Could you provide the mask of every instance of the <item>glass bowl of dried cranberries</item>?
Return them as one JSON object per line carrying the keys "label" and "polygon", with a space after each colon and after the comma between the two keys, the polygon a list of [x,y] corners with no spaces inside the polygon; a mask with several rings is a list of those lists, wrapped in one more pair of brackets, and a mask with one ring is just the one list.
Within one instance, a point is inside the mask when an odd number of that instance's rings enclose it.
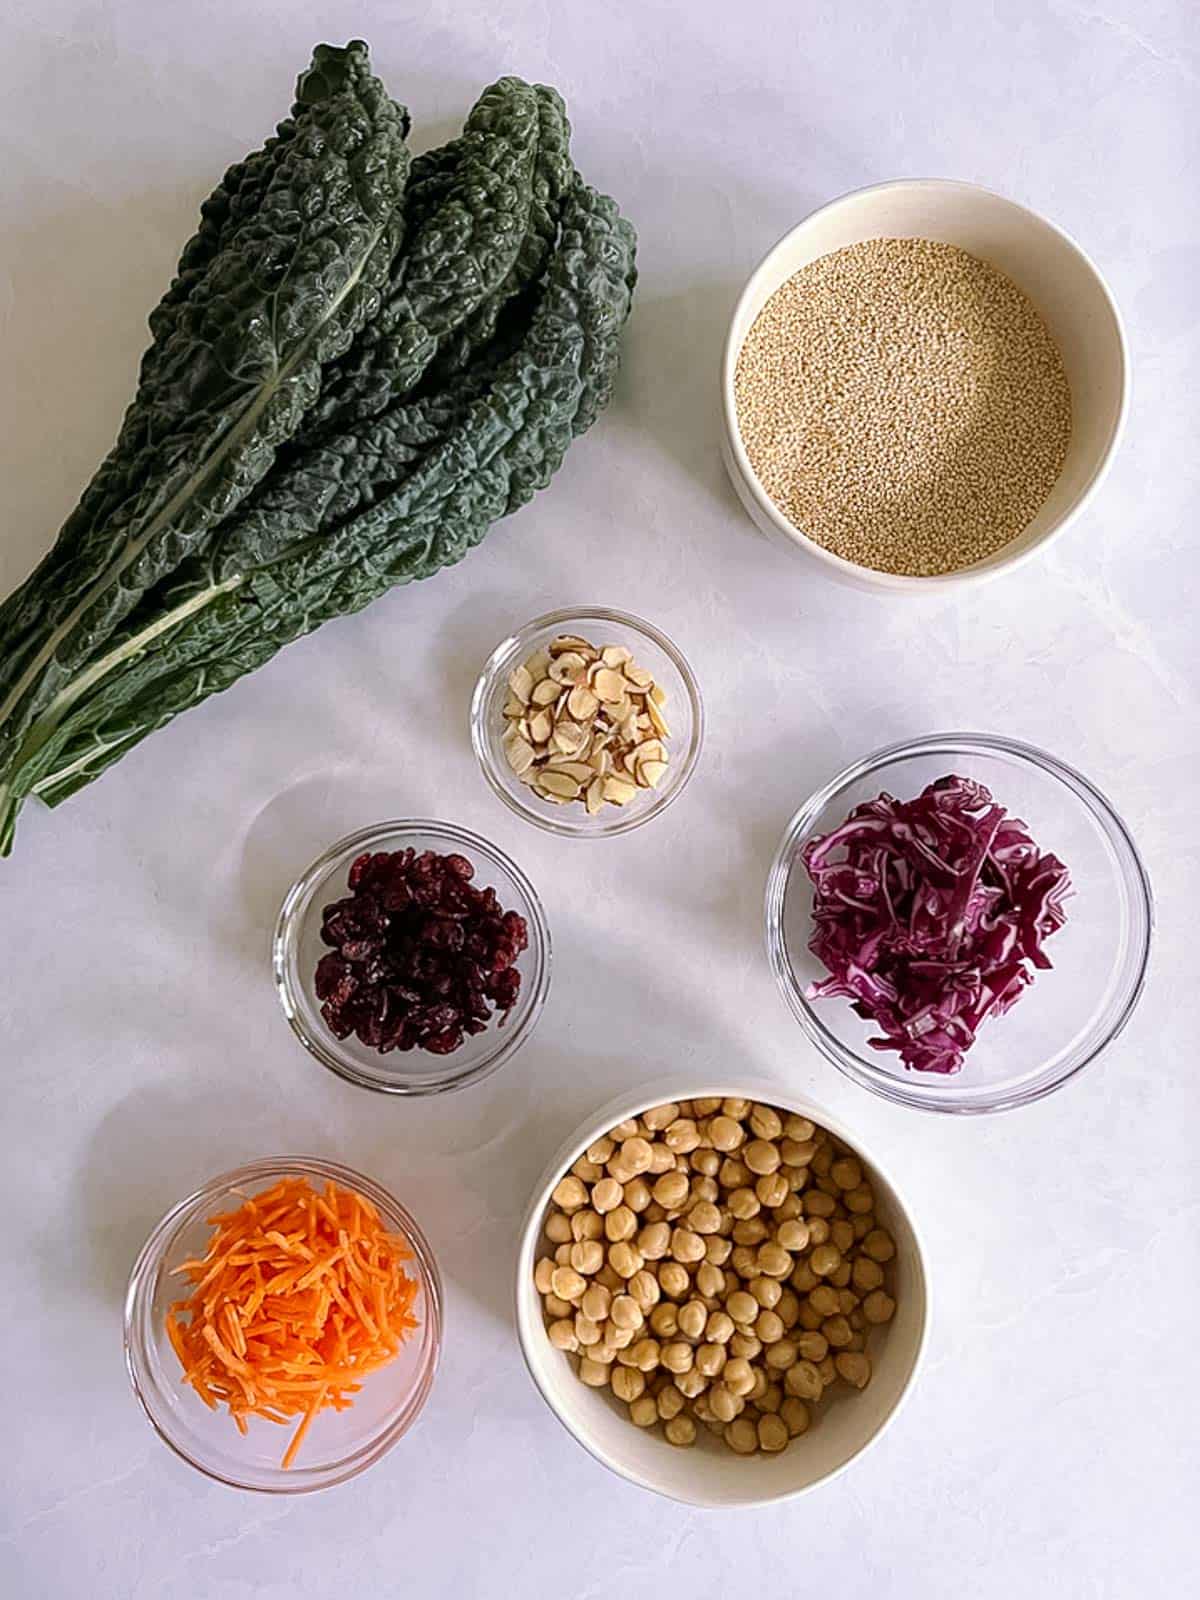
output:
{"label": "glass bowl of dried cranberries", "polygon": [[387,1093],[417,1095],[461,1088],[492,1073],[524,1043],[540,1017],[549,987],[552,949],[544,912],[534,888],[518,866],[487,840],[449,823],[421,819],[384,822],[337,841],[291,887],[280,911],[273,942],[273,973],[285,1016],[299,1040],[322,1064],[355,1084]]}

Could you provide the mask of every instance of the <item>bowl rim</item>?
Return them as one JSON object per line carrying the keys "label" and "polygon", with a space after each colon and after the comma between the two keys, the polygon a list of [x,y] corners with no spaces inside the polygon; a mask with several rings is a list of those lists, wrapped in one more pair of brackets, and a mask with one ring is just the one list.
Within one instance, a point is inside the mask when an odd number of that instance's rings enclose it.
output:
{"label": "bowl rim", "polygon": [[[296,879],[284,897],[272,932],[271,969],[276,992],[290,1029],[311,1056],[342,1079],[359,1087],[390,1095],[416,1097],[456,1091],[485,1080],[514,1055],[531,1036],[541,1018],[550,987],[553,959],[551,934],[543,905],[529,877],[497,844],[457,824],[428,818],[402,818],[369,825],[337,840],[323,852]],[[474,1066],[437,1082],[386,1081],[346,1059],[327,1041],[309,1030],[299,1016],[287,963],[290,940],[298,916],[319,879],[339,860],[369,848],[372,842],[407,834],[430,836],[461,851],[492,862],[510,875],[528,906],[529,946],[535,965],[527,1006],[512,1028],[496,1025],[494,1047]]]}
{"label": "bowl rim", "polygon": [[[979,583],[1020,568],[1068,529],[1093,501],[1108,473],[1124,435],[1131,400],[1131,360],[1125,321],[1103,272],[1070,232],[1045,216],[998,190],[957,178],[898,178],[850,189],[821,204],[778,237],[753,268],[733,307],[722,349],[720,369],[725,446],[744,487],[760,513],[780,535],[828,568],[840,580],[901,594],[929,594]],[[930,576],[886,573],[845,559],[826,549],[785,518],[763,489],[746,453],[738,422],[734,385],[736,364],[743,339],[735,339],[735,330],[776,255],[823,215],[851,201],[892,190],[921,188],[969,191],[999,201],[1059,238],[1091,275],[1113,319],[1120,369],[1120,401],[1108,441],[1091,478],[1059,521],[1021,551],[1005,556],[1006,546],[968,567]]]}
{"label": "bowl rim", "polygon": [[[892,1103],[937,1114],[988,1115],[1035,1103],[1074,1079],[1118,1038],[1136,1009],[1145,988],[1155,927],[1154,898],[1148,873],[1130,830],[1107,796],[1080,771],[1039,747],[998,734],[952,730],[888,744],[841,769],[798,808],[787,824],[768,871],[764,903],[766,947],[769,962],[779,988],[809,1040],[849,1079]],[[971,746],[1034,766],[1075,793],[1125,858],[1136,912],[1134,934],[1139,933],[1135,973],[1116,1020],[1071,1069],[1049,1081],[1018,1092],[998,1093],[983,1103],[953,1104],[914,1094],[903,1080],[884,1074],[840,1041],[805,998],[787,957],[782,930],[784,903],[798,840],[809,832],[817,816],[846,787],[897,758],[928,753],[950,745]]]}
{"label": "bowl rim", "polygon": [[[791,1501],[833,1481],[866,1455],[889,1430],[911,1396],[927,1355],[933,1309],[928,1267],[929,1252],[923,1232],[889,1164],[847,1128],[841,1117],[811,1098],[773,1080],[751,1076],[744,1079],[696,1078],[675,1072],[636,1090],[624,1090],[600,1107],[564,1139],[539,1176],[521,1223],[514,1283],[514,1309],[519,1348],[529,1378],[559,1425],[601,1466],[638,1487],[677,1503],[715,1510],[743,1510]],[[884,1179],[912,1237],[916,1283],[920,1297],[920,1322],[910,1369],[895,1403],[871,1436],[843,1462],[804,1485],[774,1494],[730,1501],[699,1494],[676,1494],[607,1455],[595,1442],[587,1438],[561,1410],[540,1380],[531,1353],[531,1340],[546,1337],[541,1320],[526,1315],[528,1296],[522,1292],[531,1280],[544,1212],[555,1184],[591,1142],[619,1122],[666,1101],[731,1095],[745,1097],[806,1115],[839,1138]]]}
{"label": "bowl rim", "polygon": [[[705,719],[703,699],[697,677],[680,647],[661,629],[636,613],[599,605],[561,607],[533,618],[500,640],[489,654],[475,682],[470,703],[470,731],[472,747],[485,780],[494,793],[519,817],[557,836],[576,839],[601,839],[627,834],[664,813],[686,789],[696,769],[704,743]],[[504,660],[522,649],[523,643],[543,629],[581,621],[611,624],[643,635],[667,656],[682,680],[692,715],[692,737],[676,782],[667,789],[655,792],[646,804],[629,812],[617,810],[612,822],[591,826],[567,822],[559,817],[557,807],[534,808],[511,792],[498,773],[485,737],[486,701]]]}
{"label": "bowl rim", "polygon": [[[143,1242],[129,1275],[123,1303],[122,1332],[125,1368],[134,1396],[156,1435],[177,1457],[209,1479],[242,1492],[289,1496],[317,1492],[353,1479],[385,1456],[417,1422],[431,1391],[440,1364],[444,1334],[444,1295],[440,1272],[426,1236],[410,1212],[391,1192],[364,1174],[341,1163],[310,1155],[277,1155],[257,1160],[218,1174],[175,1203],[160,1217]],[[315,1476],[274,1483],[254,1483],[217,1469],[188,1450],[154,1412],[138,1371],[144,1358],[135,1322],[147,1294],[152,1294],[163,1252],[186,1219],[239,1185],[291,1174],[329,1178],[364,1195],[402,1232],[419,1267],[426,1304],[424,1324],[426,1353],[415,1388],[407,1394],[396,1415],[372,1446],[361,1449],[336,1471],[302,1468]]]}

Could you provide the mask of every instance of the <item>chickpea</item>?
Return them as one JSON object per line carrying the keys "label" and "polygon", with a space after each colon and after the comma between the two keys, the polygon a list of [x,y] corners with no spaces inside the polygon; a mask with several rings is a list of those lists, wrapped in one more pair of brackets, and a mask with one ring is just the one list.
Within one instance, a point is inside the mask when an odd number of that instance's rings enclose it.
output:
{"label": "chickpea", "polygon": [[627,1290],[644,1314],[659,1301],[661,1292],[658,1281],[652,1272],[644,1268],[633,1275],[628,1283]]}
{"label": "chickpea", "polygon": [[592,1346],[600,1343],[602,1337],[601,1326],[588,1318],[580,1311],[574,1316],[573,1330],[578,1343],[583,1346]]}
{"label": "chickpea", "polygon": [[676,1158],[674,1153],[665,1143],[655,1142],[651,1147],[652,1157],[651,1164],[648,1170],[648,1176],[657,1177],[676,1168]]}
{"label": "chickpea", "polygon": [[676,1384],[680,1391],[686,1398],[694,1400],[707,1389],[709,1380],[693,1364],[692,1368],[676,1377]]}
{"label": "chickpea", "polygon": [[827,1219],[837,1210],[837,1203],[832,1197],[819,1190],[813,1190],[806,1193],[804,1199],[804,1210],[806,1216]]}
{"label": "chickpea", "polygon": [[855,1289],[862,1293],[867,1294],[881,1287],[884,1281],[884,1274],[881,1266],[876,1261],[861,1255],[854,1260],[852,1271],[852,1281]]}
{"label": "chickpea", "polygon": [[849,1345],[853,1337],[853,1333],[846,1318],[840,1314],[822,1322],[821,1330],[830,1345],[837,1349],[842,1349]]}
{"label": "chickpea", "polygon": [[695,1279],[696,1287],[703,1296],[716,1296],[724,1291],[726,1283],[725,1273],[706,1259],[697,1268]]}
{"label": "chickpea", "polygon": [[538,1292],[544,1295],[552,1292],[552,1277],[554,1269],[554,1263],[549,1257],[543,1257],[536,1263],[534,1275],[534,1282]]}
{"label": "chickpea", "polygon": [[587,1159],[600,1166],[604,1165],[614,1153],[615,1147],[615,1141],[608,1136],[604,1136],[589,1146],[586,1152]]}
{"label": "chickpea", "polygon": [[810,1164],[815,1154],[816,1148],[812,1140],[799,1141],[786,1136],[779,1145],[782,1164],[792,1168],[803,1168]]}
{"label": "chickpea", "polygon": [[794,1289],[800,1294],[804,1294],[812,1290],[819,1281],[806,1260],[802,1260],[796,1266],[789,1281]]}
{"label": "chickpea", "polygon": [[757,1215],[745,1220],[737,1221],[732,1228],[732,1237],[736,1245],[756,1246],[769,1237],[769,1229],[761,1216]]}
{"label": "chickpea", "polygon": [[643,1394],[630,1405],[629,1412],[631,1421],[638,1427],[646,1428],[654,1426],[658,1420],[657,1407],[654,1398],[647,1394]]}
{"label": "chickpea", "polygon": [[681,1307],[678,1314],[678,1322],[681,1335],[687,1339],[699,1341],[703,1334],[707,1322],[708,1310],[700,1300],[692,1299]]}
{"label": "chickpea", "polygon": [[692,1180],[690,1192],[690,1198],[691,1202],[702,1201],[714,1203],[720,1198],[720,1190],[717,1181],[709,1177],[699,1176]]}
{"label": "chickpea", "polygon": [[830,1286],[822,1284],[815,1287],[808,1297],[808,1303],[822,1318],[834,1316],[841,1310],[838,1292]]}
{"label": "chickpea", "polygon": [[784,1396],[780,1384],[772,1381],[767,1383],[765,1390],[756,1402],[761,1412],[768,1414],[779,1414]]}
{"label": "chickpea", "polygon": [[693,1105],[694,1114],[698,1116],[711,1116],[720,1110],[721,1102],[720,1097],[702,1097],[694,1100]]}
{"label": "chickpea", "polygon": [[813,1249],[809,1258],[812,1269],[820,1277],[828,1277],[835,1272],[842,1263],[841,1252],[832,1244],[820,1244]]}
{"label": "chickpea", "polygon": [[644,1372],[652,1372],[660,1363],[661,1347],[657,1339],[643,1338],[629,1347],[633,1365]]}
{"label": "chickpea", "polygon": [[778,1280],[759,1275],[749,1281],[746,1287],[763,1310],[772,1311],[778,1306],[783,1294],[783,1289]]}
{"label": "chickpea", "polygon": [[722,1187],[727,1190],[752,1186],[753,1176],[740,1158],[726,1157],[719,1170],[718,1180]]}
{"label": "chickpea", "polygon": [[760,1176],[772,1174],[780,1167],[781,1157],[778,1146],[763,1139],[754,1139],[747,1144],[742,1153],[742,1159],[750,1171]]}
{"label": "chickpea", "polygon": [[689,1158],[692,1169],[699,1175],[710,1178],[716,1178],[720,1167],[720,1159],[716,1151],[710,1148],[698,1148]]}
{"label": "chickpea", "polygon": [[680,1298],[687,1293],[691,1281],[685,1267],[677,1261],[669,1261],[662,1264],[659,1270],[659,1284],[663,1293],[673,1298]]}
{"label": "chickpea", "polygon": [[676,1227],[671,1235],[671,1254],[677,1263],[696,1263],[705,1256],[705,1248],[703,1238],[697,1233],[688,1228]]}
{"label": "chickpea", "polygon": [[588,1192],[582,1181],[575,1175],[569,1174],[560,1180],[552,1192],[552,1200],[565,1212],[572,1211],[586,1204],[588,1200]]}
{"label": "chickpea", "polygon": [[595,1276],[595,1282],[608,1289],[613,1293],[620,1291],[624,1281],[614,1270],[607,1260],[605,1264]]}
{"label": "chickpea", "polygon": [[747,1397],[748,1403],[759,1406],[769,1387],[769,1380],[765,1371],[760,1366],[753,1366],[754,1383]]}
{"label": "chickpea", "polygon": [[710,1379],[719,1375],[726,1364],[727,1354],[723,1345],[718,1343],[703,1343],[697,1349],[695,1357],[695,1367],[701,1374]]}
{"label": "chickpea", "polygon": [[882,1229],[876,1228],[867,1234],[862,1244],[863,1251],[866,1256],[878,1263],[888,1262],[896,1254],[894,1242],[888,1233]]}
{"label": "chickpea", "polygon": [[823,1334],[814,1331],[801,1333],[797,1338],[796,1342],[801,1358],[805,1361],[812,1363],[819,1362],[824,1359],[828,1352],[828,1343]]}
{"label": "chickpea", "polygon": [[844,1193],[842,1197],[843,1203],[848,1211],[855,1215],[860,1215],[868,1213],[873,1210],[873,1195],[869,1185],[863,1184]]}
{"label": "chickpea", "polygon": [[795,1364],[798,1358],[798,1347],[791,1339],[782,1338],[767,1348],[765,1358],[768,1367],[776,1371],[785,1371]]}
{"label": "chickpea", "polygon": [[646,1260],[660,1260],[668,1253],[670,1242],[670,1225],[661,1221],[648,1224],[639,1231],[636,1238],[637,1247]]}
{"label": "chickpea", "polygon": [[585,1156],[579,1158],[572,1166],[571,1173],[579,1178],[585,1184],[594,1182],[603,1176],[603,1168]]}
{"label": "chickpea", "polygon": [[782,1338],[785,1330],[782,1319],[772,1310],[762,1310],[756,1319],[754,1325],[754,1333],[763,1344],[769,1346]]}
{"label": "chickpea", "polygon": [[712,1118],[709,1127],[709,1135],[714,1149],[719,1152],[728,1153],[738,1149],[744,1141],[745,1135],[743,1128],[736,1120],[727,1115],[717,1115]]}
{"label": "chickpea", "polygon": [[726,1362],[722,1375],[723,1384],[733,1394],[744,1398],[754,1386],[754,1374],[749,1362],[743,1358],[733,1357]]}
{"label": "chickpea", "polygon": [[631,1295],[625,1294],[614,1297],[611,1303],[610,1317],[616,1328],[637,1329],[643,1325],[644,1318],[642,1309]]}
{"label": "chickpea", "polygon": [[875,1290],[866,1296],[862,1304],[863,1315],[869,1324],[882,1324],[890,1320],[894,1313],[896,1306],[895,1300],[882,1290]]}
{"label": "chickpea", "polygon": [[810,1242],[810,1230],[808,1224],[798,1218],[792,1218],[780,1222],[775,1235],[777,1244],[790,1252],[805,1250]]}
{"label": "chickpea", "polygon": [[552,1318],[573,1317],[576,1308],[569,1302],[554,1294],[550,1293],[544,1297],[544,1308],[547,1315]]}
{"label": "chickpea", "polygon": [[802,1205],[796,1194],[789,1189],[789,1193],[781,1205],[774,1208],[774,1216],[777,1224],[796,1219],[802,1215]]}
{"label": "chickpea", "polygon": [[598,1343],[588,1348],[586,1353],[588,1358],[596,1363],[611,1367],[615,1360],[617,1353],[617,1348],[609,1341],[603,1338]]}
{"label": "chickpea", "polygon": [[748,1099],[739,1097],[727,1097],[722,1100],[721,1107],[722,1114],[739,1121],[746,1118],[749,1114],[751,1103]]}
{"label": "chickpea", "polygon": [[871,1377],[871,1366],[869,1358],[865,1353],[858,1351],[846,1351],[835,1356],[835,1366],[839,1376],[845,1381],[860,1390],[865,1388]]}
{"label": "chickpea", "polygon": [[663,1346],[660,1355],[660,1362],[669,1371],[676,1374],[683,1374],[690,1370],[694,1362],[694,1351],[691,1345],[682,1340],[675,1340]]}
{"label": "chickpea", "polygon": [[873,1212],[854,1216],[853,1223],[854,1232],[856,1241],[860,1242],[874,1229],[875,1221]]}
{"label": "chickpea", "polygon": [[621,1352],[632,1346],[640,1329],[619,1327],[610,1319],[604,1323],[602,1330],[602,1340],[616,1351]]}
{"label": "chickpea", "polygon": [[749,1123],[753,1135],[762,1140],[777,1140],[783,1132],[783,1122],[778,1112],[768,1105],[756,1103],[750,1108]]}
{"label": "chickpea", "polygon": [[695,1121],[688,1117],[680,1117],[671,1123],[665,1131],[664,1138],[668,1147],[677,1154],[688,1154],[700,1145],[700,1136]]}
{"label": "chickpea", "polygon": [[570,1219],[572,1237],[575,1242],[600,1239],[603,1235],[603,1219],[594,1210],[586,1209],[574,1213]]}
{"label": "chickpea", "polygon": [[635,1214],[628,1206],[621,1204],[607,1214],[604,1219],[604,1228],[607,1239],[613,1243],[631,1239],[637,1231],[637,1220]]}
{"label": "chickpea", "polygon": [[828,1142],[817,1139],[817,1149],[810,1164],[817,1176],[828,1176],[834,1157],[832,1148]]}
{"label": "chickpea", "polygon": [[549,1216],[545,1225],[545,1231],[547,1239],[556,1246],[572,1241],[570,1220],[565,1214],[556,1211]]}
{"label": "chickpea", "polygon": [[849,1221],[843,1218],[837,1218],[830,1224],[830,1241],[844,1257],[850,1251],[855,1241],[853,1226]]}
{"label": "chickpea", "polygon": [[717,1267],[723,1267],[730,1259],[733,1247],[732,1239],[718,1235],[710,1235],[705,1238],[705,1257],[708,1262]]}
{"label": "chickpea", "polygon": [[650,1327],[660,1339],[674,1338],[678,1331],[678,1309],[673,1303],[664,1302],[654,1306],[649,1316]]}
{"label": "chickpea", "polygon": [[819,1400],[825,1387],[818,1366],[810,1360],[800,1360],[785,1370],[783,1381],[787,1394],[809,1401]]}
{"label": "chickpea", "polygon": [[846,1348],[852,1352],[863,1352],[866,1348],[866,1341],[865,1334],[857,1330],[852,1333],[851,1340]]}
{"label": "chickpea", "polygon": [[620,1241],[609,1246],[608,1255],[608,1262],[620,1278],[629,1279],[644,1266],[644,1260],[638,1250],[627,1241]]}
{"label": "chickpea", "polygon": [[779,1414],[791,1438],[797,1437],[807,1432],[811,1422],[811,1416],[807,1406],[798,1398],[787,1396],[782,1402]]}
{"label": "chickpea", "polygon": [[710,1410],[715,1418],[724,1423],[732,1422],[743,1408],[744,1402],[740,1397],[736,1396],[722,1383],[711,1385],[707,1396]]}
{"label": "chickpea", "polygon": [[656,1398],[657,1409],[659,1417],[664,1421],[668,1421],[672,1418],[678,1416],[685,1408],[684,1396],[673,1383],[668,1382],[659,1392]]}
{"label": "chickpea", "polygon": [[729,1350],[734,1356],[745,1359],[752,1360],[762,1352],[762,1342],[751,1332],[744,1330],[739,1330],[733,1334],[729,1342]]}
{"label": "chickpea", "polygon": [[842,1288],[838,1294],[840,1312],[848,1317],[854,1312],[860,1303],[859,1297],[847,1288]]}
{"label": "chickpea", "polygon": [[681,1209],[689,1197],[690,1184],[686,1173],[673,1169],[659,1177],[653,1186],[652,1194],[655,1201],[666,1208],[668,1212]]}
{"label": "chickpea", "polygon": [[679,1106],[675,1103],[667,1103],[651,1108],[642,1114],[642,1123],[648,1131],[655,1133],[665,1130],[679,1115]]}
{"label": "chickpea", "polygon": [[868,1326],[867,1320],[860,1307],[849,1314],[848,1319],[852,1328],[856,1334],[864,1332]]}
{"label": "chickpea", "polygon": [[726,1444],[736,1453],[744,1455],[755,1453],[758,1448],[758,1435],[755,1425],[746,1419],[738,1418],[726,1425],[723,1435]]}
{"label": "chickpea", "polygon": [[789,1114],[785,1117],[783,1131],[786,1137],[798,1142],[811,1140],[815,1132],[815,1125],[808,1119],[798,1114]]}
{"label": "chickpea", "polygon": [[667,1422],[664,1427],[664,1434],[668,1442],[677,1447],[689,1447],[694,1444],[697,1432],[695,1423],[690,1416],[682,1414]]}
{"label": "chickpea", "polygon": [[723,1345],[728,1343],[734,1333],[735,1325],[726,1311],[716,1310],[709,1314],[705,1329],[705,1337],[706,1341]]}
{"label": "chickpea", "polygon": [[793,1269],[793,1259],[789,1252],[779,1244],[769,1241],[761,1245],[757,1254],[758,1271],[766,1276],[782,1279],[790,1275]]}
{"label": "chickpea", "polygon": [[572,1244],[570,1256],[570,1266],[578,1273],[589,1276],[599,1270],[604,1262],[604,1247],[599,1241],[589,1239]]}
{"label": "chickpea", "polygon": [[579,1300],[587,1287],[585,1279],[574,1269],[568,1265],[557,1266],[552,1275],[552,1292],[561,1299],[572,1303]]}
{"label": "chickpea", "polygon": [[642,1214],[651,1203],[651,1189],[644,1179],[640,1177],[636,1177],[624,1185],[624,1205],[635,1214]]}
{"label": "chickpea", "polygon": [[641,1125],[636,1117],[625,1120],[612,1130],[611,1136],[618,1144],[638,1135],[641,1131]]}
{"label": "chickpea", "polygon": [[613,1369],[610,1380],[612,1390],[618,1399],[630,1404],[642,1397],[646,1387],[646,1380],[644,1374],[636,1368],[618,1366]]}
{"label": "chickpea", "polygon": [[701,1235],[717,1234],[721,1225],[721,1214],[717,1206],[707,1200],[701,1199],[690,1210],[687,1217],[688,1224],[693,1231]]}
{"label": "chickpea", "polygon": [[828,1222],[823,1218],[814,1216],[806,1221],[809,1231],[809,1244],[814,1247],[828,1242],[830,1230]]}
{"label": "chickpea", "polygon": [[573,1353],[579,1349],[579,1343],[573,1321],[566,1319],[559,1319],[549,1324],[547,1331],[550,1341],[556,1348]]}
{"label": "chickpea", "polygon": [[755,1185],[755,1193],[763,1206],[772,1209],[782,1204],[787,1199],[789,1192],[787,1180],[779,1171],[774,1173],[760,1176]]}
{"label": "chickpea", "polygon": [[785,1328],[789,1330],[795,1326],[799,1316],[800,1302],[798,1295],[790,1288],[782,1291],[778,1301],[775,1307]]}
{"label": "chickpea", "polygon": [[726,1300],[726,1311],[736,1324],[751,1325],[759,1313],[759,1305],[752,1295],[744,1290],[735,1290]]}
{"label": "chickpea", "polygon": [[746,1281],[760,1274],[757,1264],[757,1252],[755,1248],[748,1246],[734,1246],[731,1253],[730,1262],[734,1272]]}
{"label": "chickpea", "polygon": [[857,1189],[863,1182],[862,1168],[856,1159],[847,1156],[835,1161],[830,1169],[830,1175],[839,1188],[844,1191]]}
{"label": "chickpea", "polygon": [[757,1425],[757,1435],[759,1446],[764,1452],[777,1453],[785,1449],[789,1441],[789,1432],[783,1420],[778,1415],[766,1415],[759,1418]]}
{"label": "chickpea", "polygon": [[829,1387],[836,1380],[837,1374],[833,1355],[829,1354],[820,1362],[816,1364],[820,1376],[825,1387]]}
{"label": "chickpea", "polygon": [[801,1303],[800,1312],[796,1324],[804,1331],[815,1331],[819,1329],[823,1320],[822,1314],[814,1309],[807,1301]]}
{"label": "chickpea", "polygon": [[609,1371],[607,1366],[585,1356],[580,1359],[578,1371],[579,1378],[586,1385],[597,1388],[606,1387],[609,1381]]}
{"label": "chickpea", "polygon": [[747,1187],[741,1187],[728,1193],[726,1202],[731,1215],[739,1221],[745,1221],[757,1216],[761,1208],[761,1203],[754,1189]]}

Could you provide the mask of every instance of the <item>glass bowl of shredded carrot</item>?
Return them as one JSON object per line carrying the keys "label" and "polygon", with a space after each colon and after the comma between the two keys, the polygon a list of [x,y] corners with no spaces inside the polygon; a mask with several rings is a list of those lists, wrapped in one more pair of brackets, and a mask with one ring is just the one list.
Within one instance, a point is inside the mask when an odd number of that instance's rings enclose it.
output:
{"label": "glass bowl of shredded carrot", "polygon": [[125,1301],[125,1357],[134,1391],[157,1434],[182,1458],[207,1475],[234,1487],[276,1493],[306,1492],[343,1482],[379,1460],[412,1425],[429,1394],[441,1351],[442,1295],[438,1271],[426,1240],[411,1215],[380,1186],[352,1170],[311,1157],[262,1160],[216,1178],[170,1210],[153,1231],[134,1265]]}

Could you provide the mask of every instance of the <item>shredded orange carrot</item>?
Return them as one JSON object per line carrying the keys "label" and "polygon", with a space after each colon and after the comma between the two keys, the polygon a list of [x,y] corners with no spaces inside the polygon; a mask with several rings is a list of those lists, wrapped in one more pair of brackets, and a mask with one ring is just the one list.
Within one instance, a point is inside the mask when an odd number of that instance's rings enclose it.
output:
{"label": "shredded orange carrot", "polygon": [[417,1322],[413,1311],[418,1285],[402,1268],[413,1257],[404,1239],[387,1231],[370,1201],[329,1181],[318,1194],[305,1177],[284,1178],[270,1190],[245,1199],[240,1208],[208,1218],[215,1231],[203,1258],[186,1261],[173,1270],[190,1281],[191,1295],[172,1304],[166,1318],[166,1331],[183,1369],[183,1379],[212,1410],[224,1403],[243,1434],[251,1416],[282,1424],[301,1418],[281,1463],[290,1468],[315,1417],[324,1409],[346,1410],[367,1374],[391,1361]]}

